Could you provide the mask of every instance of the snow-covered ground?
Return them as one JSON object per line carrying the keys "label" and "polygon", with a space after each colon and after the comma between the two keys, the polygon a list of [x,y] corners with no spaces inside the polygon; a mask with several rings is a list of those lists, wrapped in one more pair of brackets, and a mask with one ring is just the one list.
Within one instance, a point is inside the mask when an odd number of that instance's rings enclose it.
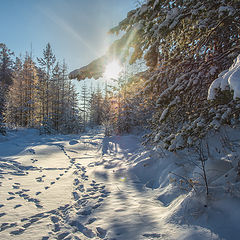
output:
{"label": "snow-covered ground", "polygon": [[[154,151],[144,149],[140,143],[140,135],[133,135],[104,137],[103,129],[95,129],[84,135],[54,136],[39,136],[36,130],[23,130],[11,131],[7,137],[0,137],[0,239],[44,240],[49,239],[83,239],[128,240],[167,239],[230,239],[239,239],[240,232],[239,223],[240,217],[239,184],[232,181],[235,176],[234,158],[236,163],[239,153],[236,148],[240,141],[239,137],[239,130],[230,131],[225,129],[224,133],[229,133],[231,137],[229,141],[236,145],[222,150],[216,148],[220,146],[215,135],[209,136],[211,157],[209,169],[213,169],[215,158],[221,159],[222,162],[217,161],[216,165],[223,164],[221,173],[209,172],[210,195],[206,199],[204,189],[200,183],[195,183],[194,173],[202,174],[196,169],[198,164],[194,159],[188,157],[195,155],[186,150],[175,153],[168,153],[159,148]],[[195,191],[190,188],[190,183],[194,185]]]}

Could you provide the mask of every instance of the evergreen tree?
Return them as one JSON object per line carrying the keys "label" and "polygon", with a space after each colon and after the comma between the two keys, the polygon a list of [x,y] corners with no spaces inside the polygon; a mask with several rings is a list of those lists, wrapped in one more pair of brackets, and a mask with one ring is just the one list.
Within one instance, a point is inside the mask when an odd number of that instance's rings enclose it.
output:
{"label": "evergreen tree", "polygon": [[[239,27],[240,11],[240,2],[235,0],[193,1],[170,1],[149,0],[134,10],[130,11],[125,19],[116,27],[110,30],[111,33],[116,34],[123,32],[120,39],[113,43],[106,55],[94,61],[88,65],[71,73],[70,78],[84,79],[88,77],[99,78],[108,61],[113,58],[119,58],[123,61],[129,60],[130,65],[134,63],[139,59],[144,59],[147,69],[136,77],[141,80],[144,87],[141,91],[143,98],[142,103],[149,105],[153,104],[149,125],[151,132],[148,136],[148,140],[156,143],[161,140],[165,143],[165,147],[172,151],[185,147],[189,143],[204,135],[207,129],[199,123],[197,128],[191,126],[193,121],[209,122],[209,104],[207,100],[207,89],[218,74],[229,67],[234,59],[240,52]],[[177,139],[181,139],[181,144],[176,144]]]}
{"label": "evergreen tree", "polygon": [[12,84],[12,75],[13,71],[12,69],[13,65],[13,61],[12,58],[13,52],[12,52],[7,48],[5,44],[1,43],[0,44],[0,133],[5,134],[5,130],[3,122],[3,114],[5,109],[6,99],[7,94],[9,86]]}
{"label": "evergreen tree", "polygon": [[87,120],[88,101],[88,92],[87,87],[85,81],[82,87],[81,98],[81,108],[82,112],[81,110],[83,117],[82,115],[83,121],[83,127],[85,132],[86,128]]}
{"label": "evergreen tree", "polygon": [[11,87],[9,89],[9,93],[7,98],[7,102],[5,116],[5,121],[11,126],[23,126],[23,92],[22,90],[23,88],[22,63],[21,59],[17,57],[15,62],[13,76],[13,83]]}
{"label": "evergreen tree", "polygon": [[[75,87],[71,81],[67,78],[66,74],[67,68],[65,62],[61,66],[58,62],[54,65],[56,59],[52,52],[49,43],[44,51],[44,58],[39,59],[40,67],[36,66],[32,59],[32,56],[27,53],[22,63],[21,59],[17,58],[11,74],[12,78],[12,85],[6,89],[8,89],[8,94],[2,94],[4,105],[6,101],[6,110],[4,114],[4,121],[10,126],[33,127],[40,128],[40,133],[53,133],[60,132],[66,134],[82,131],[82,120],[80,116],[78,105],[78,97]],[[0,123],[1,129],[2,129],[4,125]]]}
{"label": "evergreen tree", "polygon": [[51,118],[50,117],[49,110],[50,112],[50,101],[49,86],[52,75],[52,70],[53,72],[55,61],[56,63],[56,58],[54,54],[53,53],[50,43],[48,43],[43,51],[43,57],[41,58],[37,58],[41,69],[43,74],[41,77],[42,84],[43,99],[45,99],[45,103],[43,103],[43,117],[46,121]]}
{"label": "evergreen tree", "polygon": [[37,91],[38,78],[37,75],[37,69],[33,61],[31,56],[27,53],[24,60],[23,65],[19,58],[16,58],[13,75],[13,84],[9,87],[9,91],[7,99],[7,107],[5,115],[5,119],[7,123],[12,124],[16,126],[29,127],[37,127],[39,124],[38,112]]}

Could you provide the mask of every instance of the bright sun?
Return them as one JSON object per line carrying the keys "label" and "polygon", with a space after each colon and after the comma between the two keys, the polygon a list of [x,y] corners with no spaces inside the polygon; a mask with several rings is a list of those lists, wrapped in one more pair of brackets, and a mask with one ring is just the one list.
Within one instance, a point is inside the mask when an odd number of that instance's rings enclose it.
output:
{"label": "bright sun", "polygon": [[109,79],[116,79],[118,78],[120,73],[122,70],[122,68],[118,61],[115,60],[113,61],[108,64],[107,65],[105,69],[104,76],[105,77]]}

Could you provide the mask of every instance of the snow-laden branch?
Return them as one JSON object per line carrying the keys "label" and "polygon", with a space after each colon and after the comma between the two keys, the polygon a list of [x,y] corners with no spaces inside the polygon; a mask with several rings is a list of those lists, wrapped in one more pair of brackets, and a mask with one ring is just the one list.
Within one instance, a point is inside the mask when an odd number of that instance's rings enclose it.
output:
{"label": "snow-laden branch", "polygon": [[240,98],[240,55],[238,55],[231,67],[227,70],[219,74],[219,77],[215,80],[213,82],[210,86],[208,92],[208,100],[214,100],[216,97],[218,90],[223,91],[228,90],[232,90],[234,95],[233,94],[233,99],[235,99]]}

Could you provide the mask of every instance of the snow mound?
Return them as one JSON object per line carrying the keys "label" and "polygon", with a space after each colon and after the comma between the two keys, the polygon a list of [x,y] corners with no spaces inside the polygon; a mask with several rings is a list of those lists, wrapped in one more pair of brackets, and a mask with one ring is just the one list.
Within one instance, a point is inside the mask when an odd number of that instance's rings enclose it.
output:
{"label": "snow mound", "polygon": [[210,87],[209,86],[208,95],[208,100],[212,100],[216,99],[216,97],[218,90],[224,91],[227,90],[232,90],[234,95],[233,96],[234,99],[240,98],[240,55],[238,55],[231,67],[228,70],[221,73],[220,73],[218,78],[214,80]]}

